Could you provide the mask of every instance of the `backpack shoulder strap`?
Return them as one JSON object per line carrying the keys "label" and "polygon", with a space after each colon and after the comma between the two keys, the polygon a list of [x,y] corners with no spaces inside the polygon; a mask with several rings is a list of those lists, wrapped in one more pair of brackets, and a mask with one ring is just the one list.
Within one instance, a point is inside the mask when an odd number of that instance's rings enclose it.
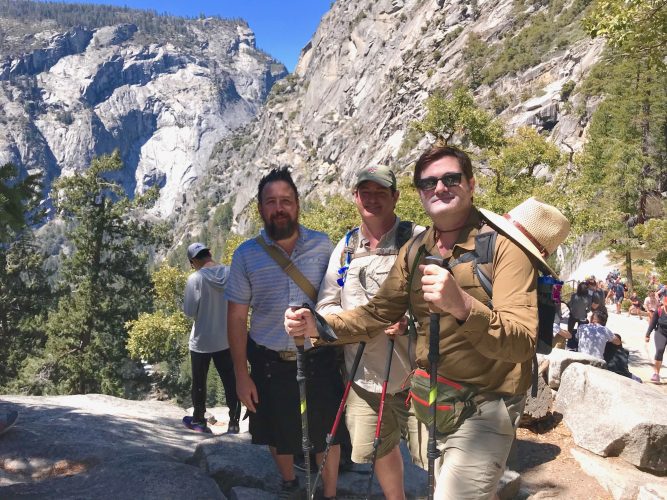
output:
{"label": "backpack shoulder strap", "polygon": [[346,233],[345,238],[345,244],[341,253],[340,262],[341,267],[348,266],[352,259],[355,251],[358,245],[359,239],[359,227],[357,226]]}
{"label": "backpack shoulder strap", "polygon": [[484,225],[475,238],[475,264],[474,269],[477,275],[481,285],[488,296],[492,300],[492,292],[493,260],[496,242],[498,233],[488,225]]}
{"label": "backpack shoulder strap", "polygon": [[282,269],[301,289],[315,304],[317,301],[318,292],[312,284],[300,271],[289,258],[282,254],[278,249],[273,246],[269,245],[265,242],[263,237],[260,234],[255,240],[266,252]]}
{"label": "backpack shoulder strap", "polygon": [[400,221],[397,230],[396,239],[396,243],[397,249],[399,249],[412,238],[415,226],[416,226],[413,222],[409,221]]}
{"label": "backpack shoulder strap", "polygon": [[[426,251],[423,242],[423,240],[427,230],[425,230],[410,240],[406,258],[409,267],[409,271],[407,285],[407,293],[410,293],[415,272],[421,258]],[[409,333],[411,335],[416,335],[415,318],[412,307],[412,302],[408,300],[408,311]]]}

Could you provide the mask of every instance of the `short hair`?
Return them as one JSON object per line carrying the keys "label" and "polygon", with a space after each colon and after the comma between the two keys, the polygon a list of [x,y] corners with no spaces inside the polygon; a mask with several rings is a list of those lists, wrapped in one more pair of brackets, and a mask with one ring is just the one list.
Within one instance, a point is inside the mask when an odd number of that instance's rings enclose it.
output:
{"label": "short hair", "polygon": [[211,254],[209,249],[203,249],[194,256],[192,260],[196,259],[199,260],[207,258],[212,258],[212,254]]}
{"label": "short hair", "polygon": [[608,318],[608,313],[605,311],[601,310],[597,310],[592,312],[591,319],[596,318],[598,323],[604,326],[606,326],[606,325]]}
{"label": "short hair", "polygon": [[465,177],[469,180],[473,178],[474,174],[470,157],[463,151],[457,148],[450,146],[432,146],[420,156],[415,165],[413,179],[413,183],[416,187],[421,178],[421,174],[424,169],[431,164],[443,158],[448,157],[456,158],[461,169]]}
{"label": "short hair", "polygon": [[297,201],[299,197],[297,188],[292,178],[287,166],[272,169],[269,173],[262,178],[259,183],[257,197],[260,204],[262,203],[262,193],[265,186],[271,182],[282,181],[287,183],[293,190]]}

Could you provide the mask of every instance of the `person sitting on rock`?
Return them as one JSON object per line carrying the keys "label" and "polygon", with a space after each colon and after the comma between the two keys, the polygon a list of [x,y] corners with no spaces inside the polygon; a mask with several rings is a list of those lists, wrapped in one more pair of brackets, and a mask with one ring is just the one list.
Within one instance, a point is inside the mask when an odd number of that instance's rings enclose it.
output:
{"label": "person sitting on rock", "polygon": [[629,299],[631,303],[629,310],[629,315],[637,315],[641,318],[645,314],[645,310],[640,299],[637,294],[637,292],[633,291]]}
{"label": "person sitting on rock", "polygon": [[580,324],[578,328],[577,333],[579,344],[578,348],[579,352],[595,357],[599,359],[604,359],[604,351],[607,342],[620,342],[620,340],[616,339],[612,331],[606,327],[607,319],[607,315],[597,311],[592,314],[590,323],[586,324]]}
{"label": "person sitting on rock", "polygon": [[607,342],[604,352],[604,359],[607,364],[607,370],[611,371],[625,377],[631,378],[637,382],[642,383],[641,378],[631,373],[628,368],[629,362],[629,351],[623,347],[621,336],[617,334],[614,334],[614,340]]}

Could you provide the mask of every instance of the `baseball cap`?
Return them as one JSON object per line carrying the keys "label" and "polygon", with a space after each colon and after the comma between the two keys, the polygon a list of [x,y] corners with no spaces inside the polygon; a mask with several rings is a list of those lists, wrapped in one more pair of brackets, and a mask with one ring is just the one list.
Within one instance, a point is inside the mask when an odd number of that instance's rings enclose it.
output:
{"label": "baseball cap", "polygon": [[371,181],[388,188],[396,189],[397,184],[395,175],[388,166],[382,165],[374,165],[365,167],[358,172],[355,187],[358,187],[362,182]]}
{"label": "baseball cap", "polygon": [[191,260],[195,258],[201,251],[205,250],[209,250],[209,248],[202,243],[198,242],[197,242],[190,244],[187,250],[187,256],[189,260]]}

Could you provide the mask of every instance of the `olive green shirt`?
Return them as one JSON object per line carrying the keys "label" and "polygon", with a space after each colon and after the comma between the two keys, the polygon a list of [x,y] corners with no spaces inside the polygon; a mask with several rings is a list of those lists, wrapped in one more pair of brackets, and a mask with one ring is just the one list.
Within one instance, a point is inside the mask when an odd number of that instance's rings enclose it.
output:
{"label": "olive green shirt", "polygon": [[[527,253],[500,233],[496,240],[493,262],[493,310],[487,306],[488,298],[473,270],[473,262],[457,264],[451,271],[459,286],[473,298],[471,310],[467,319],[461,323],[448,313],[441,313],[438,373],[447,378],[476,385],[481,391],[512,395],[524,393],[531,386],[531,363],[535,350],[538,324],[537,303],[537,272]],[[336,332],[342,343],[356,342],[379,334],[385,328],[399,320],[410,304],[417,323],[417,337],[416,360],[419,366],[428,369],[428,337],[430,322],[430,311],[421,291],[421,273],[416,265],[410,289],[408,283],[412,262],[407,262],[412,240],[401,249],[389,274],[373,299],[367,304],[348,311],[327,315],[326,319]],[[451,252],[443,257],[455,259],[467,252],[474,250],[475,238],[481,226],[481,217],[478,211],[473,209]],[[433,255],[440,257],[433,229],[429,228],[421,241],[425,248],[424,256]],[[417,253],[416,248],[410,252],[412,259]]]}

